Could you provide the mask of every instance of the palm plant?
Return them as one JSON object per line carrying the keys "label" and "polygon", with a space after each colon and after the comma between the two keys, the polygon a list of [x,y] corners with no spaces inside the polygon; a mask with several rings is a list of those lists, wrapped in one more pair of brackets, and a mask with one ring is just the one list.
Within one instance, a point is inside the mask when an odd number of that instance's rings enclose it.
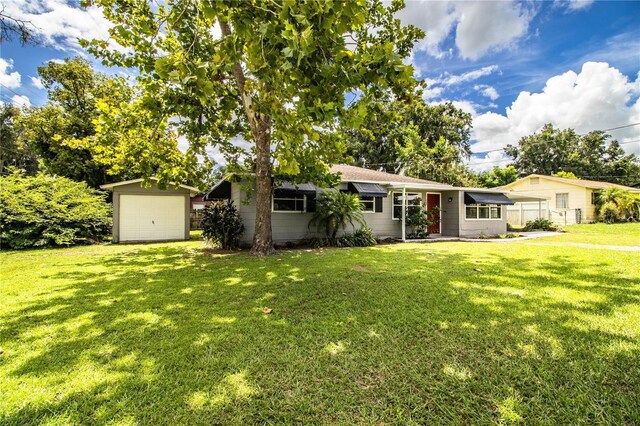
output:
{"label": "palm plant", "polygon": [[631,195],[628,191],[618,188],[613,187],[600,191],[596,200],[596,211],[601,220],[603,220],[608,223],[611,223],[616,220],[621,216],[626,216],[629,212],[631,217],[633,216],[632,209]]}
{"label": "palm plant", "polygon": [[324,229],[327,236],[335,239],[339,230],[346,227],[349,223],[355,229],[355,222],[365,227],[365,222],[362,212],[364,207],[357,194],[351,194],[342,192],[335,190],[325,190],[316,202],[316,210],[309,222],[309,227],[315,225],[318,230]]}

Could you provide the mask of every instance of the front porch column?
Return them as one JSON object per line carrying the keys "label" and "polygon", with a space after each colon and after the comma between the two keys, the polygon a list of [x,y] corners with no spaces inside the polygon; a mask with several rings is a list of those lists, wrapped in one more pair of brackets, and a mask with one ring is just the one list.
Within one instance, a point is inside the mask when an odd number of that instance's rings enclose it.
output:
{"label": "front porch column", "polygon": [[407,204],[406,195],[406,187],[403,187],[402,196],[402,207],[403,205],[402,211],[401,218],[402,238],[402,242],[406,241],[406,221],[405,223],[406,215]]}

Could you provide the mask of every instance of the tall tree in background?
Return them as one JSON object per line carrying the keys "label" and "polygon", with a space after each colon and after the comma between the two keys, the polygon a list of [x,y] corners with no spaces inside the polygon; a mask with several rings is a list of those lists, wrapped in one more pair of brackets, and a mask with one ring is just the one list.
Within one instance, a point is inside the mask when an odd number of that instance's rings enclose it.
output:
{"label": "tall tree in background", "polygon": [[16,123],[20,118],[21,114],[21,110],[9,104],[0,106],[0,175],[6,175],[9,169],[14,168],[20,170],[29,175],[34,175],[38,169],[38,165],[37,156],[25,138],[20,137],[22,129]]}
{"label": "tall tree in background", "polygon": [[[454,184],[468,184],[472,175],[463,164],[463,160],[469,158],[470,154],[469,142],[472,119],[471,115],[457,108],[451,103],[436,105],[429,105],[421,98],[409,104],[387,98],[369,106],[367,115],[361,127],[355,130],[345,129],[348,151],[357,165],[393,172],[403,171],[410,176]],[[351,108],[361,108],[357,101]]]}
{"label": "tall tree in background", "polygon": [[[93,160],[90,150],[72,147],[70,141],[87,137],[95,133],[93,121],[98,115],[97,100],[110,97],[114,103],[125,102],[131,97],[132,91],[122,79],[94,73],[88,62],[79,58],[72,58],[60,63],[52,62],[38,68],[38,73],[48,93],[49,102],[46,106],[30,108],[19,120],[19,124],[23,131],[22,137],[31,143],[35,151],[42,160],[46,172],[80,181],[85,181],[94,188],[109,180],[105,167]],[[113,176],[116,180],[122,176]]]}
{"label": "tall tree in background", "polygon": [[482,187],[491,188],[501,186],[514,182],[518,179],[518,172],[512,164],[504,168],[496,166],[490,171],[483,172],[478,175],[478,182]]}
{"label": "tall tree in background", "polygon": [[[185,181],[187,176],[172,169],[176,167],[160,167],[159,163],[175,165],[184,163],[184,157],[177,147],[176,138],[160,123],[153,122],[141,114],[132,115],[138,104],[133,87],[122,78],[95,72],[86,60],[77,57],[66,59],[62,62],[51,62],[38,68],[38,73],[48,93],[49,102],[43,107],[35,107],[26,111],[17,121],[22,141],[30,145],[41,160],[46,173],[67,177],[77,181],[85,181],[93,188],[105,183],[147,175],[170,175],[166,180]],[[97,141],[96,136],[99,129],[103,138]],[[138,143],[143,138],[151,142]],[[109,110],[110,115],[102,113]]]}
{"label": "tall tree in background", "polygon": [[517,146],[508,145],[505,152],[514,158],[514,164],[520,176],[524,176],[535,173],[546,175],[551,175],[560,171],[571,172],[579,178],[606,181],[626,185],[637,184],[640,180],[640,162],[637,156],[631,154],[627,156],[617,140],[612,140],[610,135],[602,131],[592,131],[585,135],[579,135],[572,129],[563,130],[554,128],[551,124],[546,124],[540,132],[520,139]]}
{"label": "tall tree in background", "polygon": [[[102,6],[106,18],[116,24],[111,31],[112,40],[128,49],[125,53],[111,49],[107,42],[95,40],[84,44],[108,64],[137,68],[144,98],[140,105],[158,122],[169,123],[190,141],[192,153],[202,154],[207,146],[215,146],[226,157],[228,171],[249,170],[255,174],[256,219],[252,253],[264,256],[273,250],[271,231],[271,197],[273,176],[284,176],[295,182],[313,181],[327,183],[336,179],[328,174],[328,165],[340,161],[346,148],[334,131],[340,122],[356,127],[365,115],[367,102],[391,91],[398,100],[412,96],[416,85],[412,67],[403,64],[415,41],[424,35],[414,27],[404,27],[392,14],[404,5],[396,0],[387,8],[378,0],[298,2],[294,1],[242,1],[178,0],[156,7],[143,0],[87,0],[83,3]],[[345,95],[355,93],[361,96],[361,108],[345,109]],[[248,149],[235,142],[242,139],[250,142]]]}

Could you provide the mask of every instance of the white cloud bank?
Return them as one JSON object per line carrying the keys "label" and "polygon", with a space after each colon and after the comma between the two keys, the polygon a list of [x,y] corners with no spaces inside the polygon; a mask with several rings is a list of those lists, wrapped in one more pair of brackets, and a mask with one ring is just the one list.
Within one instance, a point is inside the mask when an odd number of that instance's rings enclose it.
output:
{"label": "white cloud bank", "polygon": [[13,0],[5,4],[5,13],[15,18],[30,22],[35,28],[36,34],[41,37],[41,41],[45,44],[59,50],[70,51],[77,51],[81,49],[78,43],[78,38],[91,39],[96,38],[105,40],[109,38],[108,30],[112,24],[104,18],[101,11],[98,7],[80,8],[65,0]]}
{"label": "white cloud bank", "polygon": [[530,23],[538,11],[529,3],[521,3],[514,1],[478,1],[474,2],[460,1],[436,1],[422,0],[406,2],[406,7],[397,14],[403,23],[413,25],[425,31],[426,37],[415,47],[419,50],[425,51],[434,57],[443,57],[452,53],[443,51],[440,46],[454,30],[455,32],[455,44],[461,56],[466,59],[476,59],[491,51],[498,51],[510,48],[516,45],[519,40],[527,34]]}
{"label": "white cloud bank", "polygon": [[21,77],[20,73],[16,71],[10,72],[13,67],[13,60],[0,58],[0,84],[6,88],[11,89],[15,89],[21,86]]}
{"label": "white cloud bank", "polygon": [[[640,72],[634,81],[628,78],[615,68],[601,62],[588,62],[583,65],[579,75],[572,71],[549,78],[541,93],[522,92],[506,111],[505,115],[490,112],[474,116],[472,138],[477,141],[472,147],[473,152],[484,152],[505,147],[508,144],[516,144],[521,137],[535,133],[548,122],[559,128],[573,128],[579,133],[640,123]],[[613,137],[621,142],[631,142],[623,145],[627,152],[640,154],[640,142],[632,142],[640,138],[640,126],[634,126],[610,132]],[[503,152],[494,152],[481,159],[474,158],[471,163],[494,162],[503,157]]]}
{"label": "white cloud bank", "polygon": [[11,101],[12,105],[18,108],[29,108],[31,105],[30,99],[27,96],[23,95],[16,95],[11,98]]}

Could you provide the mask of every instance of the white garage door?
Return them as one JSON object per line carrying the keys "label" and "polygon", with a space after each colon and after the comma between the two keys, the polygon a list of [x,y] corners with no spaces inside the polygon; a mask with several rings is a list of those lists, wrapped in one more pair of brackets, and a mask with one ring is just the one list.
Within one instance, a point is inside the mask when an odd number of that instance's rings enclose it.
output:
{"label": "white garage door", "polygon": [[151,241],[184,239],[185,233],[185,197],[181,196],[123,195],[120,198],[119,224],[120,230],[119,241]]}

